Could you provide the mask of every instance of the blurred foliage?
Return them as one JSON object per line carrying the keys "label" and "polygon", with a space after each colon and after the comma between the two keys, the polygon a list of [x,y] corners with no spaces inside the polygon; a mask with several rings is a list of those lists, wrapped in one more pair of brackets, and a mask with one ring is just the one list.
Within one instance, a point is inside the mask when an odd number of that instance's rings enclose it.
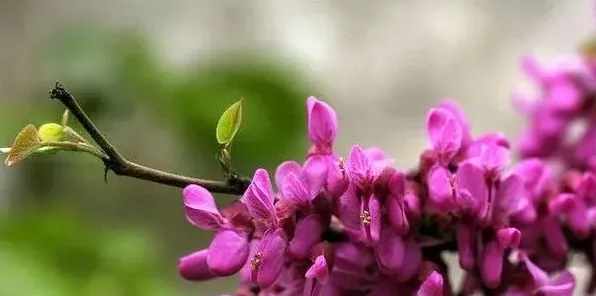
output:
{"label": "blurred foliage", "polygon": [[180,295],[167,279],[171,278],[164,269],[156,250],[158,243],[144,231],[137,229],[111,228],[105,229],[88,221],[72,207],[52,205],[29,208],[26,212],[17,213],[7,217],[0,226],[0,263],[0,296],[20,296],[55,295],[63,296],[98,295],[123,296]]}
{"label": "blurred foliage", "polygon": [[[60,69],[61,81],[72,88],[89,110],[99,112],[98,108],[105,108],[104,113],[116,116],[125,116],[134,108],[149,108],[159,124],[171,126],[170,130],[178,134],[188,152],[206,151],[215,156],[219,148],[215,139],[215,129],[220,115],[227,107],[240,98],[244,98],[243,128],[235,140],[233,158],[241,173],[251,174],[256,166],[271,168],[286,158],[299,156],[304,150],[302,143],[305,138],[305,100],[311,90],[300,81],[301,76],[281,63],[262,54],[250,53],[227,53],[209,57],[194,64],[187,64],[184,69],[169,67],[152,51],[153,46],[140,36],[131,32],[114,34],[104,31],[85,30],[72,30],[59,39],[54,39],[55,45],[54,50],[48,51],[52,62],[51,69]],[[211,169],[216,168],[216,161],[201,164],[201,166],[211,165]]]}
{"label": "blurred foliage", "polygon": [[[250,176],[256,167],[273,168],[287,158],[301,159],[305,151],[305,99],[313,88],[302,83],[300,74],[267,55],[243,52],[211,55],[182,67],[174,67],[157,54],[153,44],[135,33],[74,26],[62,34],[53,34],[44,46],[40,46],[42,75],[63,84],[73,92],[90,116],[108,133],[137,133],[115,144],[120,147],[134,147],[139,138],[152,136],[154,130],[166,131],[167,141],[175,143],[173,149],[168,144],[161,148],[166,155],[156,155],[184,171],[184,166],[192,167],[192,173],[201,176],[222,176],[216,157],[220,147],[216,140],[215,131],[219,116],[230,104],[244,97],[242,127],[234,140],[232,162],[241,174]],[[16,180],[8,190],[13,207],[0,217],[0,296],[40,296],[67,295],[88,296],[183,295],[175,279],[173,258],[184,255],[181,251],[200,247],[199,241],[192,241],[194,228],[171,228],[183,223],[179,192],[174,190],[171,197],[155,196],[163,193],[162,189],[126,182],[127,188],[103,184],[101,164],[87,156],[70,156],[59,154],[25,161],[18,169],[1,173]],[[41,85],[31,94],[35,99],[3,101],[0,110],[2,121],[0,137],[6,145],[10,144],[18,131],[26,124],[58,121],[63,109],[57,102],[50,103],[45,92],[52,85]],[[130,118],[138,109],[151,116],[150,121],[140,129]],[[156,215],[153,211],[175,213],[166,221],[137,221]],[[165,225],[158,229],[154,226],[138,229],[125,225]],[[152,206],[139,207],[139,201],[153,201]],[[164,204],[175,209],[171,211],[163,209]],[[108,221],[99,226],[96,221]],[[155,247],[164,245],[164,251]],[[159,205],[154,200],[165,201]]]}

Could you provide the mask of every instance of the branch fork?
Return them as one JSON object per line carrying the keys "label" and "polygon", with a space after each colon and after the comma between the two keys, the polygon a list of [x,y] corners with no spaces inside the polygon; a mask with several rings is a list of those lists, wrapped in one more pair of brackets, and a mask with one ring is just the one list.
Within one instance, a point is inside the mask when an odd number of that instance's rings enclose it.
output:
{"label": "branch fork", "polygon": [[50,92],[50,98],[59,100],[84,128],[101,150],[100,157],[104,164],[106,178],[108,172],[111,171],[117,175],[130,177],[140,179],[171,186],[183,188],[191,184],[199,185],[212,192],[236,195],[240,195],[244,193],[251,181],[249,178],[237,176],[236,174],[226,174],[227,180],[221,181],[203,179],[185,176],[160,170],[142,165],[131,161],[125,158],[107,139],[90,119],[73,96],[61,85],[58,82]]}

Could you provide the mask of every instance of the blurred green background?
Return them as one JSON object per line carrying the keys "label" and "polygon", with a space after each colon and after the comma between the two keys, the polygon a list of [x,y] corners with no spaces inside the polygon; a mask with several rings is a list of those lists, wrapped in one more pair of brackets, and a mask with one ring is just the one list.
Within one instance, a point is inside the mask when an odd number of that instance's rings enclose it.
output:
{"label": "blurred green background", "polygon": [[[180,68],[168,67],[160,62],[148,41],[131,31],[75,27],[62,31],[43,44],[39,53],[43,71],[50,73],[73,93],[90,116],[127,158],[143,164],[179,173],[215,179],[223,178],[216,160],[215,128],[219,116],[230,104],[244,97],[243,125],[235,140],[232,155],[234,165],[243,175],[250,176],[257,166],[274,169],[276,164],[288,158],[301,159],[306,151],[305,130],[305,100],[314,87],[301,82],[300,74],[272,56],[247,52],[229,52]],[[0,296],[39,296],[54,295],[93,296],[214,295],[220,291],[234,291],[235,279],[225,279],[208,283],[187,284],[176,276],[176,258],[208,245],[210,234],[193,227],[185,221],[180,189],[112,175],[104,184],[102,163],[90,156],[61,152],[54,155],[35,156],[9,169],[2,167],[10,185],[10,210],[2,213],[0,223]],[[9,147],[20,128],[29,123],[58,122],[63,109],[59,102],[50,100],[46,92],[52,85],[38,85],[30,97],[1,103],[0,141]],[[234,200],[235,196],[217,196],[222,204]],[[85,133],[72,118],[71,125]]]}

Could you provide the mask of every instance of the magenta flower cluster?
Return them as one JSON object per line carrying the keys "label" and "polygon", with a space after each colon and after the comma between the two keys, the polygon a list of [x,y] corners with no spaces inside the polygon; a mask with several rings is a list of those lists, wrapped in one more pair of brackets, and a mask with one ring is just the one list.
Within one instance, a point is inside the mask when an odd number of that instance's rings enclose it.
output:
{"label": "magenta flower cluster", "polygon": [[[188,280],[204,280],[240,274],[242,283],[234,295],[415,295],[428,296],[469,295],[480,292],[490,295],[571,295],[575,287],[575,278],[566,268],[570,252],[583,252],[591,266],[596,266],[596,139],[596,64],[588,58],[576,56],[545,66],[530,58],[523,59],[523,67],[537,86],[534,96],[516,94],[514,102],[529,124],[514,149],[501,132],[473,136],[470,124],[464,113],[454,101],[445,100],[429,111],[426,120],[426,131],[430,146],[420,154],[418,166],[408,172],[395,168],[392,161],[377,147],[365,148],[354,145],[344,159],[333,148],[338,129],[336,113],[329,105],[313,97],[307,98],[308,134],[311,144],[304,162],[286,161],[271,175],[265,168],[256,170],[252,182],[240,200],[218,210],[211,194],[201,186],[191,185],[183,190],[186,215],[191,224],[215,234],[209,247],[179,259],[179,273]],[[446,252],[455,252],[464,275],[461,283],[452,283],[448,275],[449,267],[441,255]],[[596,283],[594,275],[587,292],[593,293]],[[513,165],[512,152],[520,157]]]}

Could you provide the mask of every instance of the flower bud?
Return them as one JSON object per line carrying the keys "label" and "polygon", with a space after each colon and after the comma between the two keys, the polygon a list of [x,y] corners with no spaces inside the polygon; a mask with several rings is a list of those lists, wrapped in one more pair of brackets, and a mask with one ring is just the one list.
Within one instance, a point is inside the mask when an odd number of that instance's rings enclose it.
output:
{"label": "flower bud", "polygon": [[61,125],[54,123],[46,123],[39,127],[38,133],[39,137],[42,142],[58,142],[64,140],[66,134],[64,129]]}
{"label": "flower bud", "polygon": [[200,250],[179,259],[178,264],[178,269],[179,273],[184,279],[194,281],[199,281],[211,279],[217,277],[212,274],[207,265],[208,250]]}

